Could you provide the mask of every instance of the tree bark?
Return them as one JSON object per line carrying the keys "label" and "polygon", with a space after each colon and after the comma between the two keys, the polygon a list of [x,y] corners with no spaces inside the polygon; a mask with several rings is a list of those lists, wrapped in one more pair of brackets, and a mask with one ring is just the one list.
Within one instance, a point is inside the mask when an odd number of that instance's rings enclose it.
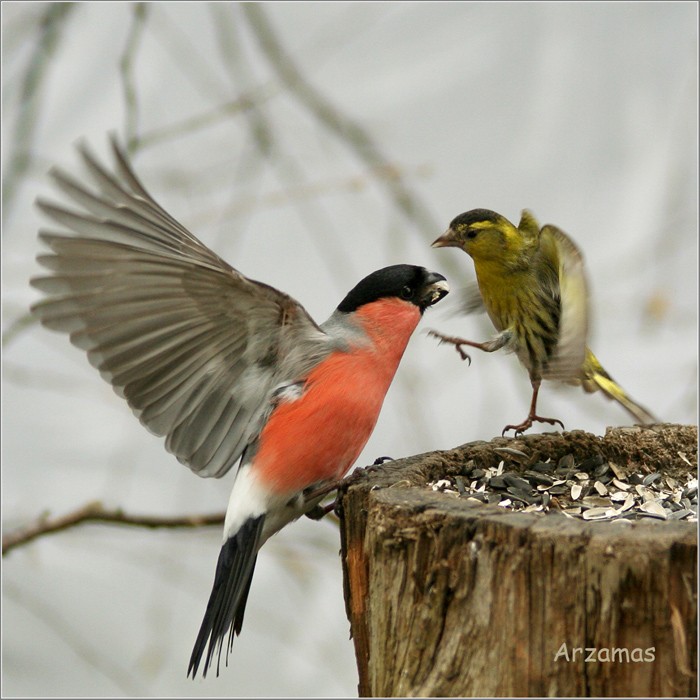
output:
{"label": "tree bark", "polygon": [[393,462],[362,472],[348,480],[339,493],[346,605],[357,655],[360,696],[696,696],[697,536],[695,523],[652,520],[587,522],[551,515],[509,512],[497,506],[473,504],[426,487],[438,479],[465,473],[465,465],[494,468],[504,457],[502,447],[515,448],[528,456],[508,469],[524,470],[539,460],[573,454],[578,461],[599,454],[626,474],[659,472],[672,476],[697,467],[697,427],[665,425],[611,430],[604,438],[577,431],[471,443],[450,451],[430,453]]}

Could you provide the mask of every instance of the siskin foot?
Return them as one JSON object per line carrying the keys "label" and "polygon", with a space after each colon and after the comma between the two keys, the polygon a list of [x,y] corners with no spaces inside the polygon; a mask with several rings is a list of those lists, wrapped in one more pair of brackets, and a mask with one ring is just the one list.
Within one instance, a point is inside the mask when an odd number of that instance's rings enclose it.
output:
{"label": "siskin foot", "polygon": [[429,330],[428,335],[437,338],[441,344],[446,343],[454,345],[462,360],[467,360],[471,366],[471,358],[462,348],[463,345],[473,345],[472,342],[457,337],[447,336],[433,330]]}
{"label": "siskin foot", "polygon": [[548,423],[554,425],[558,423],[564,431],[565,427],[563,422],[557,419],[542,417],[535,414],[530,414],[521,424],[515,425],[506,425],[502,432],[502,436],[505,436],[505,433],[510,430],[514,430],[516,437],[532,426],[534,422]]}

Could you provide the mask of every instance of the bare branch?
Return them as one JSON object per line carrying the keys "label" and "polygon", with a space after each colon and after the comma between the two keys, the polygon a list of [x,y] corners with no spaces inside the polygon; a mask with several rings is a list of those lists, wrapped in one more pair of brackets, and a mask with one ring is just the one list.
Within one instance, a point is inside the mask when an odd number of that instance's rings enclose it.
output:
{"label": "bare branch", "polygon": [[193,528],[217,525],[222,525],[224,521],[224,513],[205,515],[195,515],[175,517],[163,517],[127,514],[120,509],[110,510],[105,509],[100,502],[92,502],[65,515],[55,518],[40,516],[34,523],[4,535],[2,541],[2,551],[3,555],[15,548],[26,544],[42,536],[62,531],[85,523],[98,522],[149,528]]}

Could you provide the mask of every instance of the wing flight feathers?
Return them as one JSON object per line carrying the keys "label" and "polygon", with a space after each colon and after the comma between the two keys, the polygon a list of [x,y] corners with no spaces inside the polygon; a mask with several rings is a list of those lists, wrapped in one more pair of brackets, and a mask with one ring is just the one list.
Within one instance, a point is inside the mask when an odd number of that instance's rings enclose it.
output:
{"label": "wing flight feathers", "polygon": [[105,169],[83,144],[79,147],[93,190],[57,168],[50,174],[76,210],[40,198],[36,204],[62,231],[40,231],[40,237],[51,252],[38,256],[38,262],[51,274],[33,279],[32,284],[46,295],[32,309],[46,327],[69,334],[72,343],[86,351],[90,360],[150,431],[166,438],[166,448],[199,475],[220,477],[234,465],[248,445],[255,441],[270,407],[271,394],[279,384],[302,380],[314,364],[332,350],[332,341],[293,298],[267,285],[249,279],[221,259],[154,201],[134,173],[122,149],[112,140],[116,166],[114,174]]}

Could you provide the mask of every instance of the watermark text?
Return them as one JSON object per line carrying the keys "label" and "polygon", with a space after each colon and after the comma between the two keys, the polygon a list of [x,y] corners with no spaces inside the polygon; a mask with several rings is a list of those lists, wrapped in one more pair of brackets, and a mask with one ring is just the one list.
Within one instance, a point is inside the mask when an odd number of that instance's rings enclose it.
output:
{"label": "watermark text", "polygon": [[582,660],[586,663],[649,663],[655,661],[655,647],[630,649],[623,647],[570,647],[564,641],[554,656],[554,661],[576,662]]}

